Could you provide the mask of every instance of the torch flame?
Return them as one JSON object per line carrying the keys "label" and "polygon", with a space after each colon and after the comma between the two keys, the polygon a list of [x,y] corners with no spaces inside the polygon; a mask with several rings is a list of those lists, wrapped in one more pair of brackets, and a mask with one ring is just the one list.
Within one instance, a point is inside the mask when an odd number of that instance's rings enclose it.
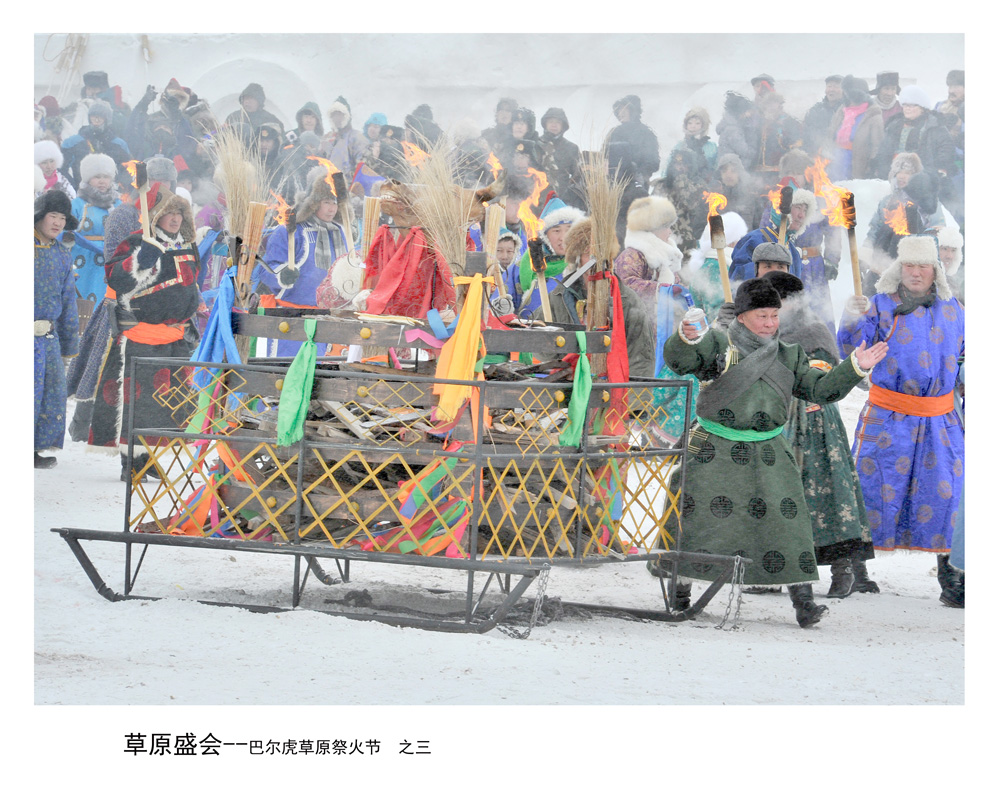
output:
{"label": "torch flame", "polygon": [[776,188],[768,192],[767,196],[775,212],[780,212],[781,191],[781,187],[776,187]]}
{"label": "torch flame", "polygon": [[[137,168],[138,160],[132,160],[127,162],[123,165],[126,169],[131,177],[131,185],[136,188],[138,188],[136,184]],[[122,193],[121,197],[122,203],[127,203],[131,202],[130,198],[128,193]]]}
{"label": "torch flame", "polygon": [[727,206],[727,198],[723,195],[716,193],[704,191],[702,196],[708,205],[708,216],[710,217],[716,214]]}
{"label": "torch flame", "polygon": [[524,225],[529,239],[537,238],[541,229],[541,220],[531,212],[531,207],[539,202],[542,190],[548,186],[547,176],[542,172],[529,167],[527,171],[534,182],[534,188],[530,196],[523,200],[518,207],[518,217]]}
{"label": "torch flame", "polygon": [[830,160],[817,157],[813,165],[805,168],[804,177],[813,184],[815,194],[825,200],[825,206],[820,210],[828,219],[830,225],[847,228],[853,228],[855,224],[855,211],[853,205],[844,203],[845,199],[851,196],[851,192],[833,184],[827,175],[825,168]]}
{"label": "torch flame", "polygon": [[410,142],[402,141],[401,143],[404,151],[404,155],[408,162],[417,168],[430,156],[425,151]]}
{"label": "torch flame", "polygon": [[503,168],[501,163],[494,153],[490,151],[487,162],[491,169],[494,180],[498,178],[500,172]]}
{"label": "torch flame", "polygon": [[902,203],[900,203],[892,209],[885,209],[885,220],[894,233],[901,236],[909,235],[906,213],[906,206]]}
{"label": "torch flame", "polygon": [[280,226],[285,226],[289,218],[289,213],[292,208],[281,195],[276,193],[272,189],[271,194],[277,201],[277,204],[269,207],[275,211],[275,223]]}
{"label": "torch flame", "polygon": [[326,159],[316,156],[307,156],[307,158],[316,161],[325,167],[327,173],[326,176],[325,181],[330,188],[335,197],[337,194],[336,187],[333,176],[341,172],[333,163]]}

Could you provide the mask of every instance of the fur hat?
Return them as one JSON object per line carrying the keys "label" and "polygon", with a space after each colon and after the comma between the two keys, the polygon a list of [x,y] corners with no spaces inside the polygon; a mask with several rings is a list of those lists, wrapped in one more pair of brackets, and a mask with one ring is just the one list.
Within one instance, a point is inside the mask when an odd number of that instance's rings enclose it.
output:
{"label": "fur hat", "polygon": [[516,100],[512,98],[500,98],[494,112],[505,111],[513,112],[518,108],[518,104]]}
{"label": "fur hat", "polygon": [[956,85],[965,87],[965,70],[952,70],[948,72],[946,79],[946,85],[950,87]]}
{"label": "fur hat", "polygon": [[36,225],[50,212],[62,213],[66,218],[66,224],[64,230],[72,231],[76,229],[79,223],[73,213],[70,199],[63,191],[56,189],[51,189],[35,199],[34,208],[34,221]]}
{"label": "fur hat", "polygon": [[806,205],[806,211],[805,224],[808,225],[816,215],[817,205],[814,193],[807,190],[799,188],[794,190],[792,197],[791,205]]}
{"label": "fur hat", "polygon": [[542,226],[541,230],[542,238],[548,243],[547,237],[545,235],[549,230],[559,225],[567,224],[571,225],[585,217],[584,212],[576,208],[567,205],[561,200],[557,198],[552,198],[542,211],[541,218]]}
{"label": "fur hat", "polygon": [[941,227],[937,233],[938,247],[952,247],[961,250],[964,245],[964,238],[958,228],[952,227]]}
{"label": "fur hat", "polygon": [[779,292],[770,281],[763,278],[751,278],[741,283],[737,289],[734,299],[735,311],[737,316],[751,310],[762,308],[780,308],[782,304]]}
{"label": "fur hat", "polygon": [[[592,243],[592,220],[588,217],[584,217],[572,224],[567,234],[565,241],[566,252],[565,256],[566,266],[563,274],[571,274],[579,269],[583,264],[582,255],[590,250]],[[620,247],[617,242],[613,242],[611,256],[612,262],[620,252]]]}
{"label": "fur hat", "polygon": [[752,108],[753,104],[747,97],[737,92],[731,90],[726,92],[725,96],[724,107],[724,111],[734,116],[739,116]]}
{"label": "fur hat", "polygon": [[110,105],[106,102],[102,100],[98,100],[90,105],[88,112],[88,120],[92,117],[98,117],[102,119],[107,123],[110,123],[112,119],[112,110]]}
{"label": "fur hat", "polygon": [[871,90],[870,94],[877,94],[881,88],[889,86],[894,86],[898,95],[900,90],[899,81],[899,73],[887,71],[877,73],[876,78],[876,83],[875,88]]}
{"label": "fur hat", "polygon": [[161,156],[155,156],[146,162],[147,170],[147,174],[150,181],[158,181],[166,184],[175,185],[177,180],[177,170],[175,164],[171,159]]}
{"label": "fur hat", "polygon": [[893,159],[891,163],[888,175],[888,180],[892,183],[900,171],[906,170],[914,175],[923,171],[923,166],[920,157],[915,153],[902,152],[896,155]]}
{"label": "fur hat", "polygon": [[[171,78],[161,94],[161,102],[164,98],[171,97],[176,98],[180,110],[186,109],[192,98],[192,92],[190,88],[182,86],[175,78]],[[263,105],[263,100],[261,100],[261,105]]]}
{"label": "fur hat", "polygon": [[692,118],[698,118],[702,123],[702,134],[708,134],[710,123],[710,117],[708,111],[701,107],[693,107],[685,113],[682,124],[682,130],[686,132],[687,122]]}
{"label": "fur hat", "polygon": [[903,263],[920,264],[932,264],[935,269],[934,282],[938,297],[945,301],[951,299],[952,293],[946,279],[945,271],[939,259],[938,243],[934,236],[927,234],[913,234],[901,238],[898,243],[897,258],[878,280],[875,288],[878,293],[891,294],[897,292],[901,281]]}
{"label": "fur hat", "polygon": [[901,105],[917,105],[927,110],[931,110],[933,105],[925,91],[917,85],[912,85],[903,88],[898,95],[898,99]]}
{"label": "fur hat", "polygon": [[761,261],[765,261],[785,264],[790,266],[792,262],[791,254],[787,247],[775,242],[763,242],[755,247],[752,254],[752,261],[755,265]]}
{"label": "fur hat", "polygon": [[106,176],[114,178],[117,173],[117,165],[111,157],[102,153],[91,153],[83,158],[80,163],[81,185],[86,184],[93,178],[99,176]]}
{"label": "fur hat", "polygon": [[789,296],[804,291],[804,283],[797,277],[789,273],[778,270],[773,270],[766,273],[762,277],[771,282],[783,301]]}
{"label": "fur hat", "polygon": [[617,115],[622,109],[626,107],[630,108],[632,112],[631,121],[636,123],[641,118],[642,110],[642,106],[640,98],[635,95],[627,95],[613,102],[613,112]]}
{"label": "fur hat", "polygon": [[339,205],[339,200],[334,190],[327,181],[327,175],[326,168],[321,165],[310,170],[307,176],[307,181],[310,188],[308,193],[301,193],[296,199],[295,207],[296,217],[300,223],[309,220],[315,213],[323,200],[333,200],[338,202],[338,209],[336,214],[335,221],[341,223],[343,210]]}
{"label": "fur hat", "polygon": [[58,144],[51,140],[41,140],[34,143],[34,163],[39,164],[43,161],[50,159],[54,159],[56,163],[56,168],[60,168],[63,164],[63,154]]}
{"label": "fur hat", "polygon": [[630,204],[627,214],[627,229],[638,231],[653,231],[665,227],[672,226],[678,218],[677,212],[672,202],[665,197],[650,196],[637,198]]}
{"label": "fur hat", "polygon": [[852,75],[848,75],[843,80],[841,86],[846,98],[851,106],[859,105],[867,102],[870,95],[870,91],[866,80]]}
{"label": "fur hat", "polygon": [[521,241],[520,236],[506,228],[501,228],[498,237],[498,243],[505,240],[509,240],[515,243],[516,247],[520,249]]}
{"label": "fur hat", "polygon": [[327,111],[327,115],[332,117],[332,114],[336,112],[340,112],[346,115],[346,119],[345,126],[349,124],[351,119],[351,110],[349,104],[343,96],[339,96],[330,106]]}
{"label": "fur hat", "polygon": [[297,144],[304,146],[309,146],[317,148],[321,145],[321,139],[314,131],[305,131],[297,136]]}
{"label": "fur hat", "polygon": [[814,159],[804,151],[798,148],[793,148],[784,154],[779,161],[779,173],[784,176],[804,174],[806,168],[813,165]]}
{"label": "fur hat", "polygon": [[[162,183],[154,183],[147,194],[147,201],[149,205],[150,220],[151,228],[155,227],[160,219],[167,213],[181,213],[182,221],[179,234],[185,242],[194,242],[196,231],[192,209],[190,203],[173,192]],[[141,207],[138,199],[135,207]]]}
{"label": "fur hat", "polygon": [[109,87],[109,80],[106,72],[102,71],[89,71],[83,75],[84,86],[101,90],[107,90]]}

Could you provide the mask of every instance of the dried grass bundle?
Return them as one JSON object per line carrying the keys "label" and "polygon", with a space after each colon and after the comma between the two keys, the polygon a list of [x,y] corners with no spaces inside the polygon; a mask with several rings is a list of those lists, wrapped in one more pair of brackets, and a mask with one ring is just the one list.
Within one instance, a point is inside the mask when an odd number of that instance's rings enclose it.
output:
{"label": "dried grass bundle", "polygon": [[489,264],[495,263],[500,228],[505,220],[505,199],[500,202],[487,206],[486,213],[485,229],[483,237],[483,250],[487,255]]}
{"label": "dried grass bundle", "polygon": [[367,260],[369,251],[375,235],[379,226],[379,222],[381,214],[381,199],[378,197],[365,197],[363,211],[361,254],[363,260]]}
{"label": "dried grass bundle", "polygon": [[247,226],[251,203],[268,203],[270,199],[268,173],[257,150],[247,146],[237,131],[227,127],[219,131],[213,136],[209,145],[209,151],[216,165],[216,181],[226,198],[227,207],[224,216],[225,228],[230,236],[240,235]]}
{"label": "dried grass bundle", "polygon": [[442,136],[436,144],[408,159],[406,171],[407,182],[414,188],[414,210],[433,243],[444,257],[454,274],[464,275],[466,259],[466,235],[474,204],[478,202],[471,191],[461,189],[457,178],[455,161],[449,151],[450,145],[446,137]]}
{"label": "dried grass bundle", "polygon": [[611,179],[606,150],[594,154],[581,165],[581,170],[585,192],[588,202],[592,227],[591,254],[597,262],[598,268],[611,263],[617,240],[615,228],[627,179],[620,176]]}

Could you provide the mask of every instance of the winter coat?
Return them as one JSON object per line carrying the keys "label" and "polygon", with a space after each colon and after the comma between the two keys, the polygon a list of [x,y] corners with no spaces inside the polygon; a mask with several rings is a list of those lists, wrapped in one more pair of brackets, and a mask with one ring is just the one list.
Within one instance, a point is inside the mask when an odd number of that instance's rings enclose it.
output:
{"label": "winter coat", "polygon": [[734,154],[739,157],[745,168],[754,162],[755,154],[755,144],[759,135],[759,120],[752,114],[748,115],[744,114],[736,115],[730,112],[726,112],[716,127],[716,131],[719,137],[718,146],[719,165],[721,166],[721,157],[727,154]]}
{"label": "winter coat", "polygon": [[124,140],[114,135],[113,130],[107,127],[98,128],[88,125],[80,129],[79,133],[69,137],[62,142],[62,148],[64,160],[61,171],[68,176],[76,187],[81,183],[80,164],[84,157],[92,153],[102,153],[111,157],[119,167],[130,159],[129,148]]}
{"label": "winter coat", "polygon": [[551,187],[556,191],[557,196],[568,205],[581,209],[586,208],[582,193],[582,176],[580,170],[580,150],[577,145],[565,139],[562,133],[555,136],[545,131],[540,139],[544,154],[544,171]]}
{"label": "winter coat", "polygon": [[747,165],[749,169],[760,172],[777,173],[781,159],[788,151],[802,145],[803,125],[788,114],[781,114],[776,120],[762,119],[759,134],[752,159]]}
{"label": "winter coat", "polygon": [[[751,229],[757,225],[759,218],[755,213],[754,207],[758,198],[758,192],[756,188],[756,180],[746,172],[733,154],[720,154],[714,180],[709,183],[706,191],[723,195],[727,201],[724,211],[738,214],[747,223],[747,228]],[[730,164],[736,164],[740,170],[740,177],[738,183],[734,186],[730,187],[723,184],[719,175],[721,169]]]}
{"label": "winter coat", "polygon": [[662,177],[668,177],[670,168],[675,156],[679,153],[691,153],[694,157],[692,174],[697,176],[702,182],[706,183],[710,181],[716,168],[718,157],[718,145],[711,141],[708,136],[685,136],[673,149],[661,174]]}
{"label": "winter coat", "polygon": [[322,156],[332,162],[349,179],[353,177],[358,163],[364,159],[364,155],[368,146],[367,140],[361,132],[355,129],[348,123],[344,128],[328,133],[321,144],[321,152]]}
{"label": "winter coat", "polygon": [[878,150],[884,137],[884,130],[881,110],[874,103],[868,103],[866,108],[855,121],[854,129],[850,136],[851,148],[845,151],[836,141],[837,134],[845,118],[845,106],[841,106],[833,116],[828,132],[831,150],[836,167],[831,166],[829,173],[830,180],[864,179],[877,177],[874,173],[871,162]]}
{"label": "winter coat", "polygon": [[656,318],[657,287],[661,284],[673,284],[680,269],[683,257],[681,251],[671,242],[665,242],[649,231],[628,230],[624,238],[625,247],[619,254],[614,262],[615,271],[624,285],[635,291],[642,301],[651,324]]}
{"label": "winter coat", "polygon": [[[770,222],[767,226],[750,231],[735,244],[728,273],[733,284],[755,277],[756,267],[752,259],[753,252],[758,245],[767,242],[777,242],[779,230]],[[795,244],[795,233],[787,232],[789,248],[791,252],[792,262],[789,272],[801,279],[803,267],[800,253]],[[735,296],[736,285],[732,285],[732,289]]]}
{"label": "winter coat", "polygon": [[953,141],[938,115],[933,112],[925,111],[919,118],[911,123],[901,114],[892,119],[886,128],[884,137],[875,155],[874,177],[881,178],[888,175],[892,160],[899,152],[914,152],[920,157],[924,170],[932,175],[942,171],[947,175],[954,174],[956,167],[956,151]]}
{"label": "winter coat", "polygon": [[[99,207],[88,202],[82,197],[78,197],[72,201],[72,213],[80,222],[74,233],[75,241],[71,253],[77,292],[79,296],[99,303],[105,296],[107,286],[105,274],[104,241],[104,226],[111,209]],[[120,199],[116,198],[112,208],[120,204]]]}
{"label": "winter coat", "polygon": [[605,147],[615,144],[624,145],[623,152],[627,153],[633,166],[634,174],[641,182],[644,187],[648,187],[650,176],[659,169],[660,164],[658,140],[654,132],[643,123],[630,121],[621,124],[610,131],[605,140]]}
{"label": "winter coat", "polygon": [[843,99],[832,103],[825,97],[808,110],[803,120],[803,150],[810,155],[815,155],[829,145],[831,123],[834,116],[843,106]]}
{"label": "winter coat", "polygon": [[313,132],[322,139],[324,135],[323,122],[323,116],[319,108],[318,104],[312,101],[308,101],[297,111],[295,117],[297,125],[293,130],[289,131],[285,134],[286,140],[290,143],[295,142],[300,134],[306,131],[302,125],[302,118],[305,113],[309,113],[316,117],[317,122]]}

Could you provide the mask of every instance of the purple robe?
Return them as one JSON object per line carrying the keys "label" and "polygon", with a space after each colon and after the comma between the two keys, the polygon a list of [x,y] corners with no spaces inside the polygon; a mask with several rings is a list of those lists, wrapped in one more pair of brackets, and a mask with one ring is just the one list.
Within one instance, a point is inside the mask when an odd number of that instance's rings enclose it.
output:
{"label": "purple robe", "polygon": [[[964,470],[964,426],[954,409],[940,416],[923,417],[888,411],[867,401],[860,416],[852,450],[861,483],[875,550],[907,549],[942,553],[950,550],[962,490]],[[872,306],[864,317],[843,319],[837,340],[844,355],[863,341],[870,345],[880,341],[888,341],[888,355],[871,371],[871,384],[902,394],[927,397],[951,395],[959,382],[959,369],[964,356],[964,310],[957,300],[936,300],[930,308],[919,307],[911,313],[893,318],[899,295],[876,294],[872,299]]]}

